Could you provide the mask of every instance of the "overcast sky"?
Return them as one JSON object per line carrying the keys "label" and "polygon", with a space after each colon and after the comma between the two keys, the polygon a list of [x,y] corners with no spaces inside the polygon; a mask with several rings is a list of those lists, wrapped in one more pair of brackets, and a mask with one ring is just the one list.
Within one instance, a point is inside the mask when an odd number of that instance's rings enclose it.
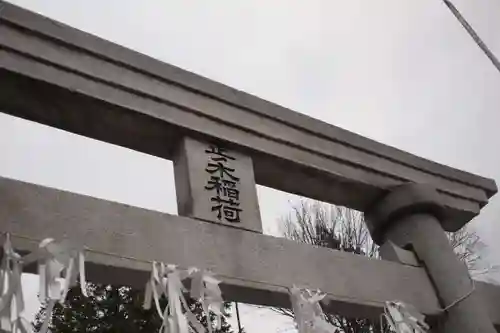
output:
{"label": "overcast sky", "polygon": [[[83,30],[194,72],[384,143],[451,166],[500,180],[500,75],[440,0],[307,0],[236,0],[203,1],[75,0],[9,0],[12,2]],[[0,148],[2,152],[1,175],[138,206],[168,212],[176,212],[172,167],[170,162],[3,115],[0,115]],[[454,0],[457,6],[493,51],[500,57],[500,0]],[[495,242],[500,232],[500,195],[497,195],[473,223],[489,248],[490,263],[500,264],[500,242]],[[259,187],[259,196],[266,233],[276,233],[276,219],[287,211],[292,196]],[[262,311],[245,308],[243,320],[248,332],[253,333],[265,327],[266,332],[274,332],[289,325]]]}

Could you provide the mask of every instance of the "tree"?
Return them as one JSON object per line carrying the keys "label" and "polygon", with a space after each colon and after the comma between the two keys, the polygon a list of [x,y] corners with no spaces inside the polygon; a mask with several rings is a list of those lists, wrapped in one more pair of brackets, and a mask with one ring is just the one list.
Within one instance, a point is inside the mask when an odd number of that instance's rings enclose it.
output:
{"label": "tree", "polygon": [[[121,333],[125,332],[136,333],[151,333],[158,332],[162,321],[154,307],[149,311],[142,308],[143,298],[143,292],[129,287],[88,283],[89,297],[82,296],[80,286],[71,288],[64,304],[55,306],[52,315],[50,328],[53,333],[74,333],[81,332],[104,333]],[[191,310],[202,324],[207,328],[207,318],[200,304],[186,297]],[[35,319],[34,327],[37,332],[45,319],[45,308],[41,308]],[[215,333],[232,333],[232,328],[223,316],[222,326],[220,330],[214,330]],[[224,306],[225,316],[229,316],[230,303],[226,302]],[[166,306],[167,300],[162,298],[162,308]],[[210,313],[213,322],[215,315]]]}
{"label": "tree", "polygon": [[[302,200],[293,205],[291,213],[281,219],[280,227],[284,237],[300,242],[366,256],[374,258],[379,258],[378,246],[372,241],[364,220],[364,215],[360,212],[348,208],[311,201]],[[489,271],[489,267],[485,265],[481,255],[483,244],[476,233],[469,228],[465,227],[455,233],[448,233],[448,237],[457,255],[467,266],[473,275],[482,274]],[[341,332],[346,333],[365,333],[379,331],[380,322],[368,319],[354,318],[349,318],[337,315],[327,314],[327,320]],[[293,317],[293,312],[287,309],[273,309],[279,313]],[[386,326],[383,330],[388,332]]]}

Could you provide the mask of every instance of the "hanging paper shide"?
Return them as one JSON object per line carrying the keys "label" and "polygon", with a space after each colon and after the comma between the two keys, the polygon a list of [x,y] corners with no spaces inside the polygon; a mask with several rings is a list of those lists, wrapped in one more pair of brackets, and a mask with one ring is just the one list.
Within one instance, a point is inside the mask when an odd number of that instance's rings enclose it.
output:
{"label": "hanging paper shide", "polygon": [[85,274],[85,261],[82,249],[71,245],[67,240],[59,243],[52,239],[44,239],[36,251],[23,257],[14,251],[9,235],[7,233],[3,248],[4,254],[2,261],[0,276],[0,286],[1,290],[0,305],[1,329],[15,333],[20,332],[25,333],[32,332],[31,324],[24,316],[24,307],[21,278],[23,266],[38,261],[39,287],[39,301],[47,306],[45,312],[45,318],[39,332],[47,333],[53,308],[57,302],[64,303],[69,289],[77,284],[79,278],[83,295],[87,296]]}
{"label": "hanging paper shide", "polygon": [[293,286],[290,290],[290,295],[292,307],[294,314],[294,318],[298,332],[301,333],[335,333],[335,327],[328,323],[319,302],[326,296],[318,290],[314,292],[304,288],[300,288]]}
{"label": "hanging paper shide", "polygon": [[[39,332],[48,333],[52,309],[57,303],[64,304],[70,288],[78,284],[79,279],[82,294],[87,297],[85,270],[85,260],[83,247],[72,244],[68,241],[57,242],[52,239],[44,239],[36,251],[23,257],[14,251],[10,236],[6,235],[3,247],[0,276],[0,327],[3,331],[26,333],[32,332],[31,324],[25,317],[21,277],[23,266],[36,262],[38,263],[39,285],[39,302],[46,304],[45,319]],[[151,309],[153,303],[162,321],[159,333],[196,333],[213,332],[213,326],[219,331],[221,327],[224,301],[219,286],[220,282],[211,272],[197,268],[181,269],[175,265],[153,262],[150,277],[145,287],[144,308]],[[321,292],[293,286],[290,290],[290,298],[298,333],[334,333],[337,329],[329,323],[319,303],[326,295]],[[399,301],[386,302],[383,316],[392,331],[398,333],[426,333],[429,329],[424,316],[411,306]],[[185,297],[186,295],[200,303],[206,314],[207,327],[206,329],[191,310]],[[167,299],[167,305],[162,309],[160,301],[163,296]],[[191,282],[188,291],[183,282],[189,278]],[[210,313],[215,314],[216,322],[212,323]]]}
{"label": "hanging paper shide", "polygon": [[[145,287],[144,308],[150,310],[153,300],[162,322],[159,333],[189,333],[189,326],[197,333],[202,333],[206,330],[193,313],[192,313],[184,296],[188,292],[182,283],[186,279],[191,278],[191,286],[189,294],[191,298],[200,302],[204,311],[207,315],[207,324],[208,332],[212,333],[212,323],[210,319],[209,310],[216,314],[217,319],[216,328],[220,329],[222,321],[222,313],[223,301],[219,287],[219,281],[209,272],[200,270],[196,268],[191,268],[186,270],[178,269],[177,266],[154,262],[152,265],[151,277]],[[168,301],[167,306],[161,310],[160,300],[163,295]]]}
{"label": "hanging paper shide", "polygon": [[14,251],[11,243],[10,236],[6,234],[6,238],[3,247],[3,255],[1,263],[0,282],[0,325],[1,329],[5,331],[26,333],[31,331],[31,324],[24,316],[24,304],[21,279],[22,267],[22,259],[20,255]]}
{"label": "hanging paper shide", "polygon": [[392,330],[397,333],[426,333],[429,329],[429,327],[425,321],[425,316],[417,311],[416,309],[409,305],[399,301],[390,301],[386,302],[385,311],[383,315]]}

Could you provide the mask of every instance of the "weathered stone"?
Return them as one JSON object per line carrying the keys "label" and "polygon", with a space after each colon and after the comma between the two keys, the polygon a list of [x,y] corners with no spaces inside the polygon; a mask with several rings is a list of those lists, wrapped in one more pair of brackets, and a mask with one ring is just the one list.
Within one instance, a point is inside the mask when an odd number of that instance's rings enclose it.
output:
{"label": "weathered stone", "polygon": [[452,333],[494,333],[495,329],[489,316],[483,305],[479,294],[475,289],[474,283],[465,264],[456,256],[449,242],[438,218],[441,212],[440,194],[429,185],[421,185],[409,184],[396,189],[384,198],[366,214],[367,223],[372,234],[377,236],[377,241],[391,242],[402,248],[411,248],[425,267],[434,286],[443,309],[438,313],[437,320],[433,322],[433,332]]}
{"label": "weathered stone", "polygon": [[175,178],[177,192],[178,210],[179,214],[203,220],[227,225],[253,231],[262,232],[262,227],[254,177],[253,166],[251,158],[236,151],[227,149],[224,145],[198,141],[187,137],[182,139],[177,151],[174,162]]}
{"label": "weathered stone", "polygon": [[0,21],[0,110],[12,115],[170,160],[179,138],[183,136],[217,138],[252,157],[257,184],[295,194],[364,211],[390,188],[407,183],[432,184],[443,197],[444,218],[440,222],[446,231],[456,231],[475,216],[497,190],[495,181],[429,161],[290,110],[109,42],[2,1],[3,6]]}

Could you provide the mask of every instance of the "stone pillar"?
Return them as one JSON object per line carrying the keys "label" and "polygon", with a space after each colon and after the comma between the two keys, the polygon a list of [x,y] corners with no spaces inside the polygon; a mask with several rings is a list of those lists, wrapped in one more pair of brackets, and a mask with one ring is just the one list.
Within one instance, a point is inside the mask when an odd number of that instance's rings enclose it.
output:
{"label": "stone pillar", "polygon": [[398,246],[413,250],[419,260],[428,272],[430,278],[434,285],[439,299],[443,308],[463,298],[463,300],[441,313],[433,328],[433,332],[458,333],[471,333],[475,332],[488,333],[496,332],[477,292],[473,291],[473,283],[466,266],[456,257],[443,229],[440,224],[442,206],[439,193],[432,188],[425,185],[408,184],[394,190],[374,206],[366,215],[367,224],[374,241],[380,245],[387,241],[391,241]]}
{"label": "stone pillar", "polygon": [[262,233],[262,228],[252,161],[250,157],[240,152],[231,150],[220,144],[200,141],[185,136],[181,141],[177,149],[174,160],[175,181],[179,215],[186,216],[206,221]]}

